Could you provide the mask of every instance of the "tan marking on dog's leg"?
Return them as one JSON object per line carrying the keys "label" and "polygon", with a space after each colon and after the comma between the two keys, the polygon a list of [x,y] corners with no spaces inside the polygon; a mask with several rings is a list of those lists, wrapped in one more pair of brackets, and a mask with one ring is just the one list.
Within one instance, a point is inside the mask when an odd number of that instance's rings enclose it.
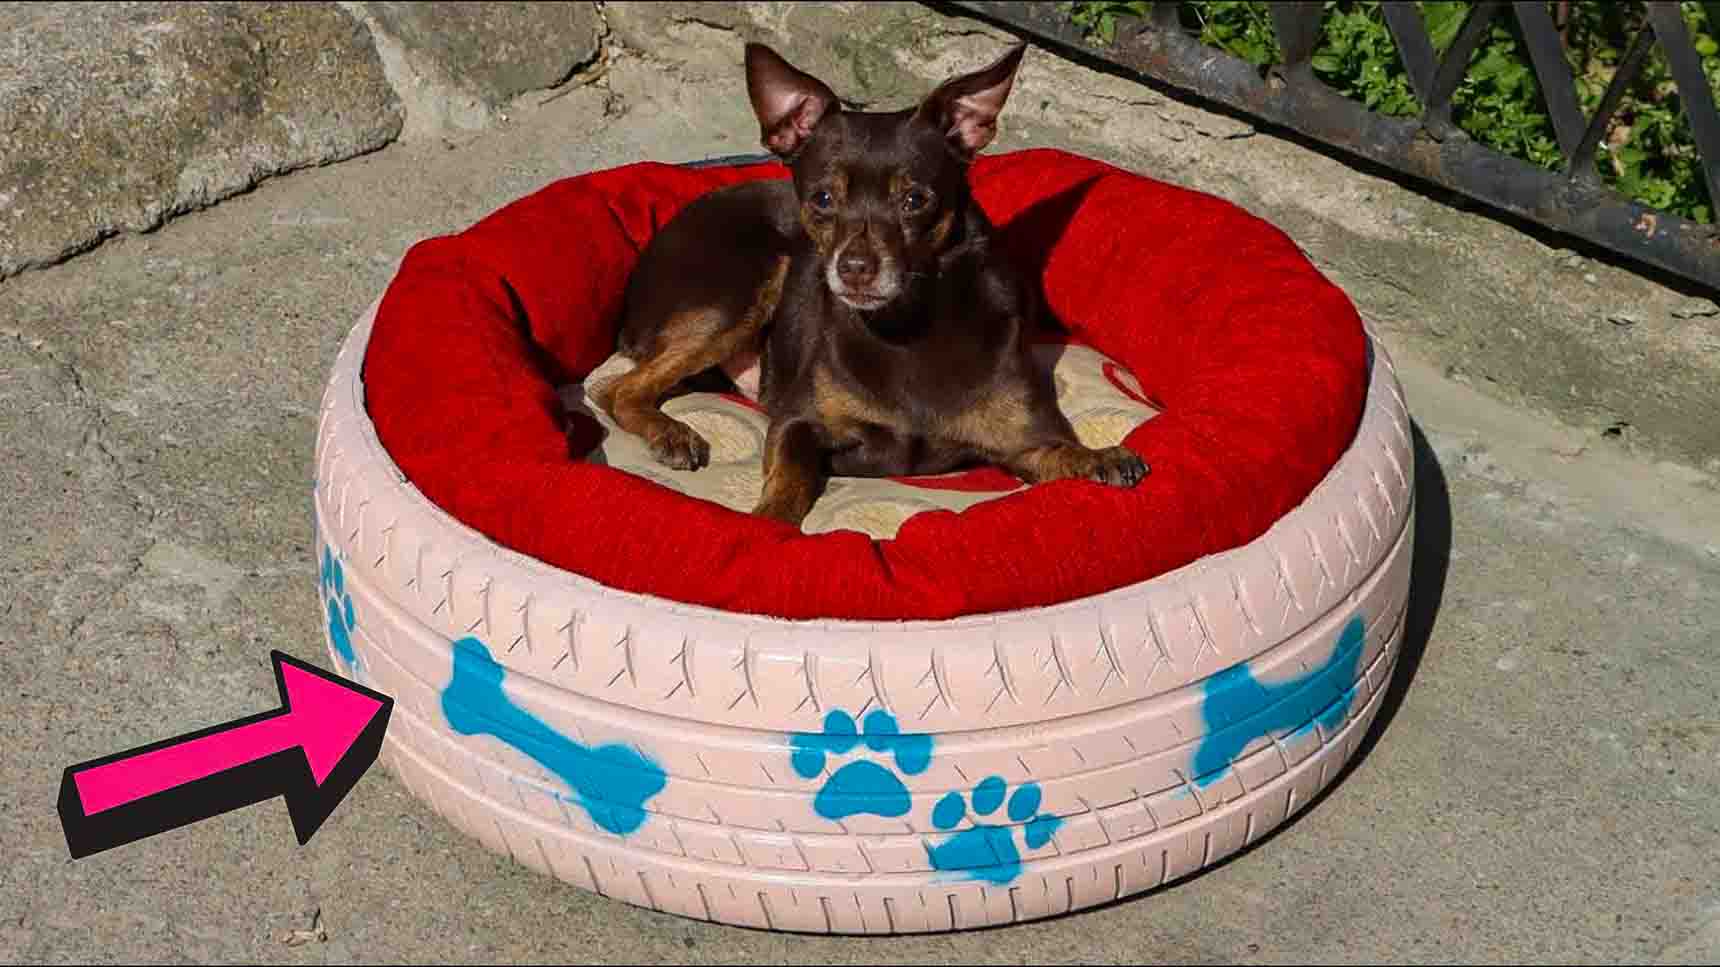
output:
{"label": "tan marking on dog's leg", "polygon": [[1088,479],[1114,486],[1133,487],[1149,470],[1139,456],[1121,445],[1097,450],[1082,445],[1052,399],[1039,405],[1052,408],[1047,412],[1036,412],[1027,400],[1013,395],[998,394],[986,398],[953,421],[949,429],[957,438],[980,449],[991,460],[1030,484],[1073,478]]}
{"label": "tan marking on dog's leg", "polygon": [[720,364],[747,348],[773,313],[779,301],[789,265],[789,258],[780,256],[770,277],[757,289],[749,309],[726,328],[713,309],[681,313],[667,323],[651,351],[641,358],[635,368],[602,389],[595,400],[623,430],[644,439],[656,460],[676,469],[697,469],[709,461],[709,445],[692,427],[661,412],[662,398],[685,378]]}
{"label": "tan marking on dog's leg", "polygon": [[826,430],[840,440],[856,435],[866,426],[879,426],[891,429],[898,429],[900,421],[895,415],[867,400],[841,384],[825,369],[820,367],[813,372],[813,408]]}
{"label": "tan marking on dog's leg", "polygon": [[[1013,394],[992,394],[965,410],[950,423],[948,431],[951,436],[987,451],[1001,454],[1019,449],[1032,443],[1035,419],[1026,400]],[[1073,432],[1060,412],[1041,415],[1041,422],[1049,422],[1053,436],[1073,438]]]}
{"label": "tan marking on dog's leg", "polygon": [[767,435],[764,463],[764,487],[753,514],[782,521],[798,527],[810,511],[825,483],[815,425],[808,421],[795,420],[771,425]]}
{"label": "tan marking on dog's leg", "polygon": [[1023,450],[1004,458],[1003,465],[1022,480],[1034,484],[1063,479],[1087,479],[1117,487],[1133,487],[1147,474],[1148,468],[1137,454],[1123,446],[1092,449],[1079,444],[1057,443]]}

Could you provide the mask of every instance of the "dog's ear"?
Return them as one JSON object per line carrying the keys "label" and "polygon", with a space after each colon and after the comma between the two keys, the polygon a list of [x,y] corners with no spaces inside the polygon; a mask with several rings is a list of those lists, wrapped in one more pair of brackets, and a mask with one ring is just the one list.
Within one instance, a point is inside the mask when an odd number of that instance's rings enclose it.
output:
{"label": "dog's ear", "polygon": [[951,148],[963,159],[970,160],[995,138],[997,119],[1011,90],[1015,76],[1027,46],[1024,42],[1013,48],[988,67],[946,80],[921,103],[918,116],[943,132]]}
{"label": "dog's ear", "polygon": [[758,43],[748,43],[745,48],[745,64],[749,97],[760,124],[762,144],[780,157],[791,158],[797,153],[821,118],[840,107],[837,97],[824,83],[794,67],[769,47]]}

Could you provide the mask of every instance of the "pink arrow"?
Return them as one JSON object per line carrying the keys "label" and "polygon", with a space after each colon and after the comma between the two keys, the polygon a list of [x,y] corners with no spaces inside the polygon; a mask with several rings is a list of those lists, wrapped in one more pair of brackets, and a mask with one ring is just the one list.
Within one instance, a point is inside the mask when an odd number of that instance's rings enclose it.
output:
{"label": "pink arrow", "polygon": [[278,709],[70,767],[64,773],[58,809],[73,857],[81,857],[284,794],[299,842],[305,843],[378,757],[393,699],[276,651],[271,653],[282,704]]}

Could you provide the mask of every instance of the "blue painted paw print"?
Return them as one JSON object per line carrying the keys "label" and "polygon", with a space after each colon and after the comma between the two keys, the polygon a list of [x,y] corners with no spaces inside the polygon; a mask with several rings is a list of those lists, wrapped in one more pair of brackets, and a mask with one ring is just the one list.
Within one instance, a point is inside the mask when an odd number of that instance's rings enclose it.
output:
{"label": "blue painted paw print", "polygon": [[[826,716],[822,733],[795,733],[791,741],[793,770],[803,778],[812,779],[824,772],[828,756],[847,755],[863,741],[872,752],[889,754],[901,774],[916,775],[927,770],[931,760],[932,738],[927,734],[901,734],[896,718],[880,708],[865,715],[862,733],[849,713],[835,709]],[[814,809],[821,817],[837,820],[860,814],[893,817],[906,816],[912,805],[911,795],[896,772],[870,759],[853,759],[837,769],[815,795]]]}
{"label": "blue painted paw print", "polygon": [[[1046,846],[1062,821],[1059,817],[1039,813],[1043,793],[1037,783],[1029,782],[1019,786],[1007,798],[1006,815],[1012,824],[981,823],[976,819],[971,827],[956,833],[940,844],[927,844],[927,851],[933,868],[1000,885],[1013,881],[1020,873],[1022,863],[1020,850],[1015,841],[1015,829],[1020,826],[1023,840],[1030,850]],[[952,830],[971,813],[978,817],[990,816],[1005,804],[1007,785],[1001,777],[993,776],[978,783],[967,798],[959,792],[950,792],[935,805],[932,815],[933,826],[941,830]]]}
{"label": "blue painted paw print", "polygon": [[344,586],[344,576],[342,566],[331,550],[325,545],[323,552],[320,571],[321,594],[326,604],[328,620],[328,634],[333,648],[349,669],[358,665],[351,635],[356,626],[353,603]]}

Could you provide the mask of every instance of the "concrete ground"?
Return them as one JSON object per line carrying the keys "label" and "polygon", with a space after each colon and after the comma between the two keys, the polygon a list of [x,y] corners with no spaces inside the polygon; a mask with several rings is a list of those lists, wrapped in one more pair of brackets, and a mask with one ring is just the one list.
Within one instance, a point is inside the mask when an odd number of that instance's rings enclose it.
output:
{"label": "concrete ground", "polygon": [[[1271,961],[1708,962],[1720,959],[1720,659],[1720,493],[1702,472],[1636,461],[1591,436],[1506,407],[1396,346],[1420,443],[1418,547],[1408,652],[1385,714],[1354,770],[1293,824],[1216,869],[1161,891],[1075,916],[1006,929],[920,938],[809,938],[711,926],[627,907],[533,873],[458,835],[382,769],[372,770],[307,847],[296,846],[282,801],[272,801],[83,860],[70,861],[54,809],[61,769],[72,763],[274,707],[270,648],[323,663],[309,502],[315,407],[337,343],[411,242],[463,226],[555,178],[640,158],[676,161],[753,149],[740,105],[702,110],[646,63],[621,58],[609,84],[520,110],[509,125],[460,142],[400,143],[360,160],[267,182],[248,195],[0,286],[0,473],[10,538],[0,550],[0,742],[0,961],[1019,962]],[[1076,144],[1053,125],[1035,125],[1034,144]]]}

